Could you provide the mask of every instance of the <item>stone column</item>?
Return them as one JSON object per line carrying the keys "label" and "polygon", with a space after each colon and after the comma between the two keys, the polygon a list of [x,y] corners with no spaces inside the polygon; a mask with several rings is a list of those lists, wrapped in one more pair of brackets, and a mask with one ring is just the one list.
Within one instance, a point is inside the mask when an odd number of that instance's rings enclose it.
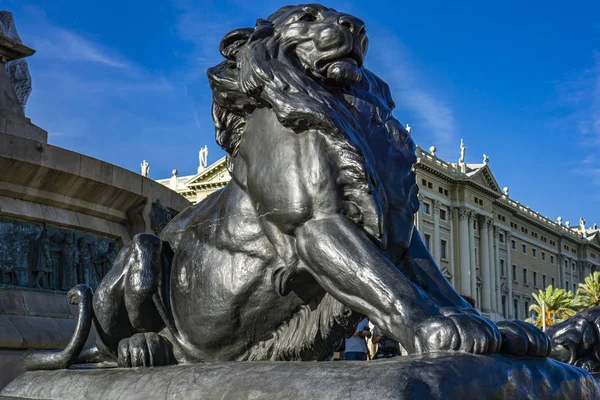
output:
{"label": "stone column", "polygon": [[[561,275],[562,282],[561,283],[563,288],[568,291],[567,284],[566,279],[567,281],[566,272],[567,267],[568,269],[568,265],[569,261],[568,258],[564,257],[561,256],[561,266],[562,270]],[[566,262],[566,266],[565,264]]]}
{"label": "stone column", "polygon": [[[476,299],[477,295],[477,280],[475,248],[475,242],[473,222],[476,220],[476,212],[471,211],[469,215],[469,221],[468,225],[469,231],[469,246],[470,268],[470,280],[471,292],[474,299]],[[476,305],[481,309],[481,304]]]}
{"label": "stone column", "polygon": [[460,272],[460,283],[457,287],[463,295],[472,296],[470,281],[471,280],[470,263],[469,234],[470,210],[466,208],[462,207],[458,208],[459,224],[459,250]]}
{"label": "stone column", "polygon": [[499,228],[495,227],[492,224],[490,227],[490,248],[494,249],[491,253],[491,261],[492,269],[495,273],[495,290],[496,295],[495,300],[496,307],[496,311],[499,315],[502,310],[502,295],[501,276],[499,256],[500,251],[499,244]]}
{"label": "stone column", "polygon": [[449,250],[448,248],[449,254],[450,270],[451,276],[452,274],[453,286],[459,291],[456,280],[455,270],[454,247],[454,238],[453,240],[454,233],[453,226],[454,214],[454,210],[451,208],[449,208],[447,214],[449,219],[450,227]]}
{"label": "stone column", "polygon": [[510,231],[505,231],[505,237],[507,250],[505,263],[506,263],[507,270],[508,290],[509,290],[507,302],[508,318],[510,319],[514,318],[514,313],[513,290],[513,279],[512,270],[511,255],[512,249],[510,244],[511,242],[511,235]]}
{"label": "stone column", "polygon": [[493,296],[492,295],[492,275],[489,260],[490,260],[489,247],[489,218],[480,215],[478,219],[480,236],[479,244],[480,256],[481,261],[480,266],[482,285],[481,299],[482,299],[481,309],[487,311],[491,311],[492,301]]}
{"label": "stone column", "polygon": [[562,255],[558,254],[556,259],[557,263],[557,272],[558,288],[564,288],[564,281],[565,279],[563,275],[563,269],[564,271],[563,264],[563,259]]}
{"label": "stone column", "polygon": [[423,195],[419,193],[418,196],[419,201],[420,205],[418,210],[416,214],[416,227],[421,237],[423,237],[422,230],[423,225],[422,218],[422,207],[421,207],[423,200]]}
{"label": "stone column", "polygon": [[441,248],[440,225],[440,213],[441,203],[435,199],[433,203],[434,229],[433,240],[434,259],[439,268],[441,264]]}

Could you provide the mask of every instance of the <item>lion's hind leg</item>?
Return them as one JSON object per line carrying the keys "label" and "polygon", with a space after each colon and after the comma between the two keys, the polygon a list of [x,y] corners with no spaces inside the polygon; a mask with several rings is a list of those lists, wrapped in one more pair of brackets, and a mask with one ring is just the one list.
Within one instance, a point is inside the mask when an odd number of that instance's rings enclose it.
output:
{"label": "lion's hind leg", "polygon": [[164,280],[169,278],[165,276],[165,261],[163,253],[163,244],[159,237],[149,234],[137,234],[127,247],[120,252],[111,271],[99,286],[94,301],[95,323],[99,338],[97,344],[100,352],[117,361],[120,367],[154,366],[172,363],[172,347],[169,341],[158,333],[165,328],[166,322],[164,318],[170,314],[162,302],[160,292],[163,288]]}

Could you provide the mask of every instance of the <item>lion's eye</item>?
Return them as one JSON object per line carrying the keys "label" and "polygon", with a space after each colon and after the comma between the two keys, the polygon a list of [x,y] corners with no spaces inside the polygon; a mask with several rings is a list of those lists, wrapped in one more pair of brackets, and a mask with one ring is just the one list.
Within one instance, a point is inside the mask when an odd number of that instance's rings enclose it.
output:
{"label": "lion's eye", "polygon": [[316,21],[316,16],[310,13],[305,13],[307,14],[304,14],[297,19],[299,21],[312,22]]}

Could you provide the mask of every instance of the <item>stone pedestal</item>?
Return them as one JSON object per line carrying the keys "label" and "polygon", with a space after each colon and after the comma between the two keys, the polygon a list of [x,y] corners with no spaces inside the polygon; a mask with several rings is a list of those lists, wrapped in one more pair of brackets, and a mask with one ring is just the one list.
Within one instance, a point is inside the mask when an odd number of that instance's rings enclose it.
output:
{"label": "stone pedestal", "polygon": [[0,392],[0,398],[71,399],[227,399],[351,399],[442,399],[446,400],[495,399],[568,399],[591,400],[600,398],[597,383],[590,374],[581,369],[549,359],[515,359],[502,356],[483,356],[444,353],[436,355],[416,356],[366,362],[245,362],[130,369],[80,369],[30,372],[22,375]]}

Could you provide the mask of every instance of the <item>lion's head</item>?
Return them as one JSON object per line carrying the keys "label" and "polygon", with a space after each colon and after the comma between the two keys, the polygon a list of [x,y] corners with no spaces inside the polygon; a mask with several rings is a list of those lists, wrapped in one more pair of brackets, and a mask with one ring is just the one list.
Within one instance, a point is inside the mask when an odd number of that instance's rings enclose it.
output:
{"label": "lion's head", "polygon": [[368,45],[368,41],[364,22],[356,17],[319,5],[285,6],[267,19],[273,24],[274,34],[279,37],[282,43],[295,43],[292,50],[304,70],[315,78],[330,81],[330,83],[347,83],[352,84],[360,82],[362,75],[361,69]]}
{"label": "lion's head", "polygon": [[[267,107],[273,110],[282,125],[299,133],[309,129],[318,129],[333,141],[339,155],[338,165],[341,171],[350,177],[351,184],[345,186],[346,198],[378,204],[369,210],[362,209],[364,219],[371,219],[375,223],[386,203],[386,196],[375,167],[375,160],[360,126],[364,113],[369,113],[367,120],[373,120],[389,133],[389,139],[399,151],[407,154],[407,171],[397,171],[410,177],[410,166],[414,160],[414,144],[405,129],[392,115],[393,104],[388,85],[362,65],[369,45],[364,22],[357,18],[320,5],[285,6],[265,19],[259,19],[254,28],[237,29],[227,34],[221,41],[220,52],[227,59],[207,71],[213,94],[213,114],[217,141],[228,153],[228,166],[231,172],[245,128],[246,119],[255,109]],[[356,101],[368,103],[368,107],[357,107]],[[384,228],[366,230],[379,232],[376,236],[381,236]],[[364,199],[366,194],[375,198],[375,203]],[[408,214],[414,212],[413,201],[407,201],[411,204]],[[406,198],[417,196],[407,193]],[[363,114],[357,115],[359,108]]]}
{"label": "lion's head", "polygon": [[345,132],[352,131],[352,118],[339,101],[341,94],[351,86],[361,84],[365,92],[376,91],[379,98],[384,100],[384,107],[389,113],[394,106],[386,84],[363,67],[363,62],[368,46],[364,22],[357,18],[320,5],[285,6],[265,19],[259,19],[254,28],[240,28],[229,33],[221,40],[220,51],[227,60],[208,70],[209,81],[213,90],[213,115],[217,131],[217,142],[234,158],[243,130],[244,118],[257,107],[271,106],[284,126],[303,131],[308,126],[325,126],[332,130]]}

